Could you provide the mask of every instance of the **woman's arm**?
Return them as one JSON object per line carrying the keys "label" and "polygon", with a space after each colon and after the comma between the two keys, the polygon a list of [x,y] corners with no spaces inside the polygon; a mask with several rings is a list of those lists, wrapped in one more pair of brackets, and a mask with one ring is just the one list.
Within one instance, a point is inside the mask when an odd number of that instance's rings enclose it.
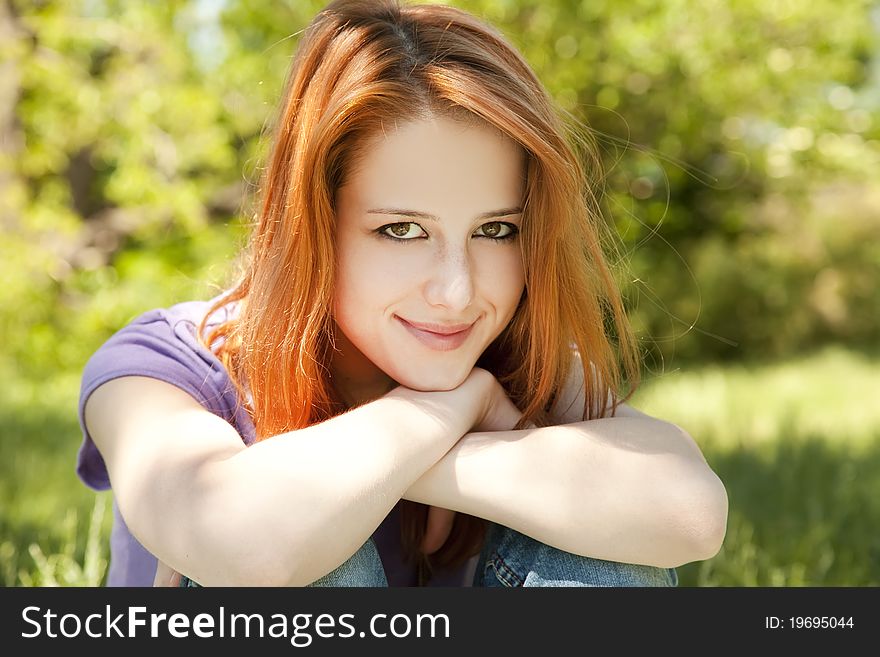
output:
{"label": "woman's arm", "polygon": [[246,447],[232,426],[203,408],[192,397],[172,385],[144,377],[122,377],[102,385],[89,398],[85,411],[87,427],[106,463],[117,502],[132,533],[158,560],[206,585],[305,585],[335,569],[361,547],[409,486],[449,449],[467,430],[516,410],[493,390],[501,388],[489,373],[475,369],[465,382],[453,391],[424,393],[399,388],[380,399],[322,423]]}
{"label": "woman's arm", "polygon": [[728,500],[723,484],[708,465],[694,440],[682,428],[646,415],[625,405],[618,405],[616,417],[587,421],[576,421],[583,407],[582,377],[574,376],[565,389],[556,419],[563,422],[556,426],[516,431],[497,431],[467,434],[453,448],[406,491],[404,498],[481,517],[515,529],[552,546],[580,555],[616,561],[668,567],[713,557],[719,550],[726,531]]}
{"label": "woman's arm", "polygon": [[548,544],[576,554],[615,561],[669,567],[713,557],[719,549],[726,529],[727,499],[724,487],[703,459],[690,437],[677,426],[651,418],[618,417],[536,429],[468,434],[404,493],[404,498],[481,517],[512,528]]}

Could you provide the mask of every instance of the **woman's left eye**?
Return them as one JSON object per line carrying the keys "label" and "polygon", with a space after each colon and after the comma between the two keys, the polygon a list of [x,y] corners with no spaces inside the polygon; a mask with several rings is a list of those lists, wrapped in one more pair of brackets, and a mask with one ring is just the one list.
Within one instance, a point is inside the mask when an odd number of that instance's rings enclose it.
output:
{"label": "woman's left eye", "polygon": [[518,232],[517,226],[504,222],[491,222],[482,225],[478,230],[478,236],[496,239],[504,239],[512,237]]}

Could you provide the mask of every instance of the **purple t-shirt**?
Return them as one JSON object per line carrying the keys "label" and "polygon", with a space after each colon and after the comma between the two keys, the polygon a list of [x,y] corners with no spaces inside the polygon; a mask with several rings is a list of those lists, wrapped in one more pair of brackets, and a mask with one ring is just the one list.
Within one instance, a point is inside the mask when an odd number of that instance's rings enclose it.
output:
{"label": "purple t-shirt", "polygon": [[[79,401],[79,416],[84,438],[78,454],[76,471],[82,482],[96,490],[110,489],[110,482],[104,461],[87,431],[83,417],[85,404],[92,392],[107,381],[124,376],[145,376],[161,380],[181,388],[208,410],[229,422],[237,431],[246,445],[252,444],[255,436],[254,426],[221,362],[197,340],[195,333],[202,318],[214,301],[193,301],[179,304],[167,309],[152,310],[140,316],[111,337],[89,360],[84,370]],[[108,577],[108,586],[152,586],[157,560],[131,534],[114,500],[110,566]],[[373,535],[390,586],[415,586],[417,581],[415,566],[405,563],[400,539],[399,502],[382,522]],[[473,558],[461,567],[436,573],[427,586],[470,586],[477,559]],[[229,307],[223,307],[211,318],[208,326],[226,320]]]}

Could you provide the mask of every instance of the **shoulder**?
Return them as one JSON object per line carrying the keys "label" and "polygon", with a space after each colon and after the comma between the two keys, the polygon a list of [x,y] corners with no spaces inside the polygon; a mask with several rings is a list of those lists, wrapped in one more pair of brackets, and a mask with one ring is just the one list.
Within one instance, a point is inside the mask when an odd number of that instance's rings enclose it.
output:
{"label": "shoulder", "polygon": [[197,306],[182,304],[168,309],[153,309],[138,316],[104,342],[89,359],[83,371],[82,392],[85,396],[102,384],[115,378],[128,375],[152,376],[186,387],[195,386],[194,392],[210,383],[210,377],[205,378],[206,369],[210,369],[213,364],[207,350],[200,343],[195,332]]}
{"label": "shoulder", "polygon": [[[115,403],[125,407],[137,400],[149,398],[158,411],[172,397],[155,391],[146,379],[168,385],[185,394],[202,408],[234,425],[248,444],[254,437],[253,425],[225,368],[212,352],[200,342],[196,334],[199,324],[213,303],[205,301],[192,301],[165,308],[153,309],[138,316],[104,342],[85,365],[81,382],[78,410],[83,439],[78,456],[77,473],[86,484],[99,489],[108,488],[109,482],[106,467],[94,442],[90,430],[95,421],[95,410],[111,408]],[[111,405],[91,405],[88,424],[86,420],[86,409],[95,392],[120,379],[129,379],[128,385],[114,387]],[[141,383],[133,385],[132,377],[140,377]]]}
{"label": "shoulder", "polygon": [[[206,401],[218,393],[217,386],[225,387],[228,375],[221,363],[198,337],[198,328],[213,303],[209,301],[189,301],[166,308],[153,309],[136,317],[102,344],[85,365],[81,390],[85,396],[106,381],[126,375],[151,376],[182,387],[198,399],[204,396]],[[209,325],[224,320],[225,314],[218,319],[215,312],[210,319]]]}
{"label": "shoulder", "polygon": [[[604,386],[598,375],[595,367],[592,362],[584,360],[576,348],[571,349],[571,360],[569,373],[551,413],[551,420],[553,424],[569,424],[584,421],[584,413],[586,392],[585,377],[585,368],[591,380],[591,384],[595,390],[604,391]],[[614,417],[648,417],[647,415],[624,403],[618,403]],[[607,416],[611,416],[612,399],[609,394],[602,399]],[[594,417],[599,415],[598,409],[594,409]]]}

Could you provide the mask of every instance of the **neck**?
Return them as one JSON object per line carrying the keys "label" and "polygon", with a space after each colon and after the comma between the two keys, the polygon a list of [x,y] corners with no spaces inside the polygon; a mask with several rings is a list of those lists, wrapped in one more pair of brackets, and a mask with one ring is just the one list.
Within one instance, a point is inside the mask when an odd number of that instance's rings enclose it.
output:
{"label": "neck", "polygon": [[341,402],[348,409],[370,402],[384,395],[399,384],[377,367],[352,344],[339,329],[335,327],[336,346],[331,356],[330,371],[332,384]]}
{"label": "neck", "polygon": [[338,375],[334,375],[332,380],[334,388],[346,410],[350,409],[375,400],[381,397],[398,385],[392,381],[391,384],[366,386],[358,382],[342,379]]}

